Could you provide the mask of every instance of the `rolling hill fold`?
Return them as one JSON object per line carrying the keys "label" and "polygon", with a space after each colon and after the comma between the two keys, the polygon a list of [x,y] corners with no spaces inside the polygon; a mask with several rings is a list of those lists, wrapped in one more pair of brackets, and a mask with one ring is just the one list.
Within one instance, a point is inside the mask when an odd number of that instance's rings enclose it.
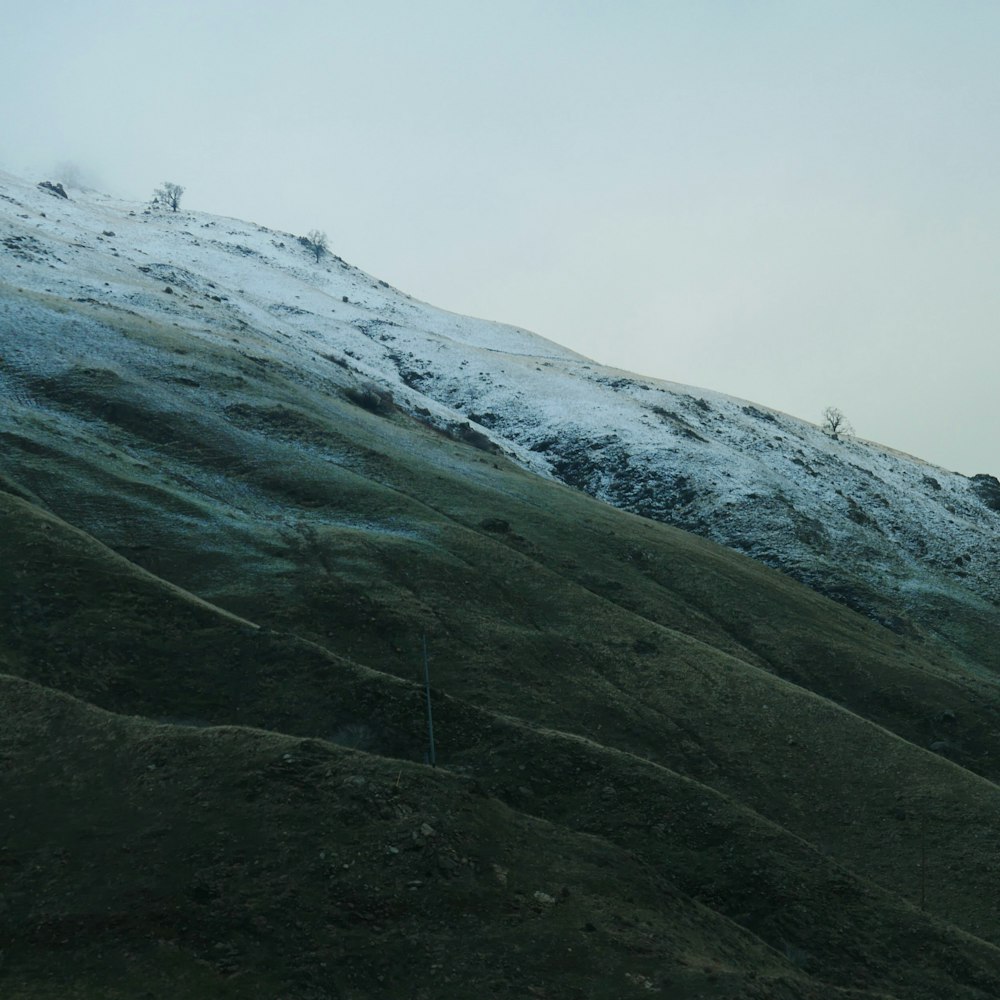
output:
{"label": "rolling hill fold", "polygon": [[[174,981],[190,996],[327,998],[501,996],[617,997],[659,989],[663,996],[985,998],[1000,995],[998,694],[995,512],[970,483],[858,442],[826,442],[797,422],[711,394],[664,402],[676,389],[619,378],[534,335],[426,308],[334,258],[309,266],[281,233],[209,216],[133,214],[98,196],[37,219],[29,192],[8,184],[0,308],[0,744],[7,827],[0,849],[3,975],[23,997],[160,995]],[[735,481],[694,510],[699,491],[667,479],[656,455],[678,456],[676,440],[646,453],[646,492],[636,491],[634,441],[603,441],[555,419],[569,407],[600,421],[610,414],[690,442],[691,475],[720,476],[719,455],[757,454],[731,466]],[[732,499],[728,528],[752,533],[745,554],[612,506],[557,480],[724,540],[715,511]],[[420,645],[426,635],[439,768],[429,769]],[[830,469],[854,484],[829,496]],[[762,493],[735,502],[757,475]]]}

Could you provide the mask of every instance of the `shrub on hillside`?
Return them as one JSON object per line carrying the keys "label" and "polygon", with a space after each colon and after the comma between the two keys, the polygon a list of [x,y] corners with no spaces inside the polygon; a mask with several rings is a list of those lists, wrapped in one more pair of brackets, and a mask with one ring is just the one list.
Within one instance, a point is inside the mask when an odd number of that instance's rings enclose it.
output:
{"label": "shrub on hillside", "polygon": [[185,191],[184,187],[173,182],[165,181],[162,187],[155,189],[153,199],[153,205],[159,204],[169,208],[174,212],[178,211],[181,199]]}
{"label": "shrub on hillside", "polygon": [[392,391],[369,382],[358,387],[345,390],[346,398],[357,405],[369,411],[383,416],[391,414],[396,408]]}
{"label": "shrub on hillside", "polygon": [[299,243],[309,250],[314,256],[317,263],[328,251],[328,240],[325,232],[317,230],[311,230],[306,236],[298,238]]}
{"label": "shrub on hillside", "polygon": [[450,424],[448,430],[450,436],[473,446],[481,450],[495,454],[499,454],[501,450],[489,437],[471,426],[468,422]]}

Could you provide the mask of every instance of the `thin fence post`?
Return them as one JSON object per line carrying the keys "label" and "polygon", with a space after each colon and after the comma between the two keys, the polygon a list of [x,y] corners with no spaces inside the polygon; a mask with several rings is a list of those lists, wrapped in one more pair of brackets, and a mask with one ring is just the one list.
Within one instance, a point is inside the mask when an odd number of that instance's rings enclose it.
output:
{"label": "thin fence post", "polygon": [[429,680],[429,666],[427,648],[426,634],[422,634],[422,657],[423,661],[427,715],[429,749],[427,760],[432,767],[436,767],[436,762],[433,723],[431,696]]}
{"label": "thin fence post", "polygon": [[920,894],[919,907],[921,911],[926,911],[926,870],[927,864],[926,841],[926,817],[925,812],[922,808],[920,819]]}

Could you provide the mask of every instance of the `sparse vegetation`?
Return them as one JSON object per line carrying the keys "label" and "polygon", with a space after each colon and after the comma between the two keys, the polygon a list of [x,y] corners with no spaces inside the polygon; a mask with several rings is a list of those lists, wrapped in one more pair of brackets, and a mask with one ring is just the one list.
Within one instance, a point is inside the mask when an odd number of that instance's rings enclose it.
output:
{"label": "sparse vegetation", "polygon": [[385,416],[390,414],[396,410],[393,393],[390,389],[379,386],[372,382],[367,382],[362,385],[345,390],[345,396],[352,402],[371,412]]}
{"label": "sparse vegetation", "polygon": [[162,205],[170,209],[175,212],[179,210],[180,203],[185,190],[183,186],[166,180],[161,187],[155,190],[153,199],[154,203]]}
{"label": "sparse vegetation", "polygon": [[[262,591],[233,550],[230,603],[269,628],[259,631],[134,567],[31,503],[0,495],[0,523],[17,578],[0,575],[0,662],[36,683],[0,677],[7,763],[0,778],[5,808],[21,818],[4,841],[6,988],[59,996],[61,975],[94,1000],[114,988],[182,986],[187,996],[249,997],[322,988],[329,967],[359,996],[403,995],[414,970],[413,942],[437,955],[429,997],[446,1000],[471,984],[512,1000],[549,981],[552,949],[588,936],[570,971],[558,982],[605,999],[620,997],[627,974],[677,995],[695,995],[724,980],[732,996],[803,997],[852,986],[859,1000],[869,996],[981,998],[1000,988],[1000,960],[992,946],[948,925],[989,927],[991,899],[971,892],[989,862],[989,842],[978,835],[1000,812],[1000,792],[803,689],[845,674],[845,691],[905,735],[907,722],[866,690],[893,691],[893,676],[906,677],[905,705],[937,704],[978,726],[975,698],[896,657],[894,642],[792,583],[697,540],[639,521],[541,480],[499,471],[495,479],[525,496],[476,486],[461,468],[416,460],[436,438],[413,438],[411,458],[371,467],[383,477],[403,460],[407,495],[368,478],[349,509],[433,525],[435,546],[340,530],[326,542],[317,529],[274,551],[275,564],[295,566],[290,587]],[[442,722],[441,766],[436,772],[418,763],[426,743],[423,700],[415,663],[392,649],[412,647],[427,607],[435,621],[435,712]],[[922,800],[929,788],[949,803],[935,814],[935,866],[899,851],[901,781]],[[249,725],[222,729],[152,723],[150,717]],[[835,642],[828,661],[809,663],[812,635]],[[327,572],[330,558],[353,573],[375,556],[381,568],[353,578]],[[177,566],[190,583],[204,557],[193,539],[189,557]],[[648,630],[639,663],[615,644]],[[355,475],[340,478],[324,504],[358,487]],[[725,632],[739,621],[759,622],[741,634],[742,654]],[[745,662],[760,654],[792,685]],[[72,700],[52,688],[67,686],[112,714]],[[448,503],[452,517],[426,520],[433,504]],[[480,947],[465,949],[471,919]],[[530,562],[511,545],[534,544]],[[809,920],[779,919],[786,912],[808,912]],[[677,705],[687,737],[671,721]]]}
{"label": "sparse vegetation", "polygon": [[825,432],[835,439],[842,435],[853,433],[853,428],[842,411],[838,408],[833,406],[828,406],[823,410],[822,419],[822,427]]}
{"label": "sparse vegetation", "polygon": [[313,254],[317,263],[328,251],[328,240],[325,232],[313,229],[305,237],[301,237],[299,241],[304,246]]}
{"label": "sparse vegetation", "polygon": [[[147,996],[219,1000],[528,997],[609,1000],[641,995],[768,1000],[983,1000],[1000,995],[994,832],[1000,824],[995,604],[956,640],[914,616],[901,624],[881,613],[893,600],[845,574],[836,603],[722,546],[621,510],[510,463],[478,427],[510,421],[494,394],[397,410],[390,391],[362,381],[374,354],[351,351],[399,333],[364,316],[379,294],[358,281],[354,324],[324,321],[288,296],[277,313],[241,307],[237,282],[223,290],[178,267],[136,258],[138,288],[175,289],[162,312],[115,308],[97,295],[60,304],[8,283],[14,319],[0,359],[6,404],[0,413],[0,735],[2,995],[30,1000],[125,1000]],[[569,482],[593,483],[635,461],[614,434],[577,439],[547,427],[534,446]],[[814,448],[783,441],[785,417],[761,413],[749,421],[795,474],[827,460],[845,473],[861,448]],[[624,479],[635,510],[653,496],[664,510],[699,512],[704,481],[685,468],[669,480]],[[998,480],[936,475],[914,486],[994,521]],[[872,473],[831,500],[872,540],[885,483]],[[681,438],[733,410],[675,400],[640,417]],[[7,265],[56,289],[43,237],[10,234]],[[220,251],[244,273],[266,263],[242,229]],[[789,501],[781,509],[789,533],[822,535],[829,527]],[[429,640],[436,770],[421,763],[430,750],[421,638]],[[434,365],[398,347],[401,378],[432,386]],[[988,550],[971,545],[949,553],[955,574],[990,560]],[[753,513],[774,499],[763,485],[730,494]],[[318,334],[282,353],[287,317]],[[207,310],[186,330],[187,304],[198,297]],[[102,268],[113,246],[93,238]],[[640,397],[628,380],[610,388]]]}
{"label": "sparse vegetation", "polygon": [[496,454],[501,453],[501,449],[485,434],[473,427],[467,422],[453,422],[448,427],[448,432],[453,437],[480,450]]}

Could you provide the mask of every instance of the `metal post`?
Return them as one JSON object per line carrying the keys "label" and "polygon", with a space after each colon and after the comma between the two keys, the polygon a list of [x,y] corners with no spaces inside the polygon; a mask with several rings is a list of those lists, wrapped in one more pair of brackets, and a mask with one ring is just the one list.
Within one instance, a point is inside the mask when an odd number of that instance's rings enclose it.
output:
{"label": "metal post", "polygon": [[926,851],[926,814],[921,810],[920,825],[920,896],[919,907],[922,912],[926,909],[926,864],[927,860]]}
{"label": "metal post", "polygon": [[432,709],[429,679],[429,669],[427,649],[426,634],[422,634],[422,652],[424,671],[429,746],[428,761],[432,767],[436,767],[435,746],[434,739]]}

